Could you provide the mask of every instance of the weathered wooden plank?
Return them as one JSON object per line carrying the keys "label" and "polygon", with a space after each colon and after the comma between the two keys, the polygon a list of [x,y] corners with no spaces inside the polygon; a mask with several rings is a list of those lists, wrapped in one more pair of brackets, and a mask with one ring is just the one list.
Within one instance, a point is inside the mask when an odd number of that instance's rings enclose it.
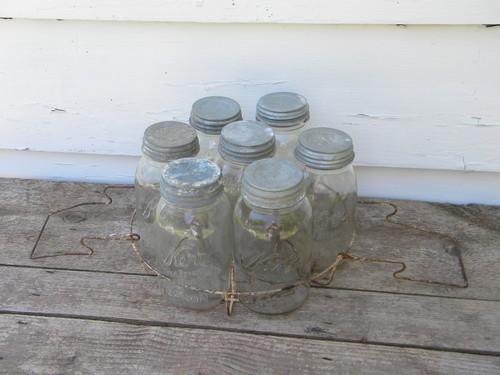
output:
{"label": "weathered wooden plank", "polygon": [[[407,268],[400,276],[455,285],[464,285],[458,253],[460,253],[469,282],[469,288],[463,288],[394,279],[392,273],[401,268],[399,264],[356,262],[349,262],[342,264],[334,279],[332,287],[483,299],[500,300],[500,269],[494,265],[500,261],[500,253],[497,248],[500,238],[497,221],[500,207],[439,205],[421,202],[393,201],[399,211],[388,221],[384,218],[395,209],[388,204],[359,205],[359,230],[352,253],[368,257],[405,262]],[[103,185],[1,179],[0,201],[4,202],[0,208],[0,243],[4,250],[0,252],[0,264],[31,266],[145,274],[145,270],[133,253],[128,242],[89,240],[85,242],[95,250],[92,256],[46,258],[31,260],[29,255],[48,212],[84,202],[106,202]],[[108,189],[112,202],[108,205],[94,205],[77,207],[51,216],[36,249],[36,256],[83,251],[80,240],[83,236],[101,236],[127,232],[133,205],[133,190],[128,188]],[[392,222],[408,224],[423,229],[429,229],[437,233],[429,233],[398,225]],[[454,248],[454,240],[458,241],[458,249]]]}
{"label": "weathered wooden plank", "polygon": [[159,374],[318,374],[401,374],[404,369],[404,374],[497,374],[500,370],[500,358],[496,357],[393,347],[289,338],[195,329],[187,329],[70,319],[38,317],[18,315],[1,315],[0,320],[0,372],[7,374],[74,374],[78,373],[99,374],[136,374],[140,373]]}
{"label": "weathered wooden plank", "polygon": [[368,373],[373,374],[431,374],[497,374],[500,370],[500,358],[496,357],[393,347],[266,336],[208,330],[156,327],[117,323],[69,319],[62,319],[16,315],[2,315],[0,319],[0,360],[1,372],[7,374],[74,374],[78,373],[95,374],[136,374],[141,373],[162,374],[352,374]]}
{"label": "weathered wooden plank", "polygon": [[[404,261],[408,267],[400,276],[459,285],[465,285],[458,260],[461,257],[469,284],[469,288],[460,288],[443,285],[435,285],[394,279],[391,274],[401,267],[396,264],[349,262],[343,264],[332,283],[332,287],[380,290],[394,292],[428,294],[500,300],[500,270],[497,265],[500,261],[500,253],[498,249],[500,234],[496,220],[500,212],[500,207],[470,205],[462,206],[405,201],[390,201],[397,206],[397,213],[387,222],[384,218],[394,210],[389,204],[373,205],[360,205],[359,234],[352,249],[352,253],[368,257]],[[432,233],[421,232],[411,227],[428,230]],[[392,224],[394,222],[411,226],[409,227]]]}
{"label": "weathered wooden plank", "polygon": [[37,213],[47,214],[50,211],[54,211],[74,205],[89,202],[105,202],[106,200],[102,193],[104,185],[68,182],[58,182],[37,180],[0,178],[0,208],[2,211],[6,210],[23,215]]}
{"label": "weathered wooden plank", "polygon": [[51,314],[108,319],[125,319],[144,322],[217,328],[250,332],[256,332],[358,342],[379,343],[417,347],[492,353],[500,355],[500,302],[432,297],[397,295],[385,293],[314,288],[305,306],[291,314],[273,317],[256,315],[239,305],[231,318],[226,316],[222,305],[217,309],[200,313],[171,307],[162,295],[155,276],[125,275],[77,271],[47,270],[10,267],[0,267],[0,311],[6,312]]}
{"label": "weathered wooden plank", "polygon": [[[133,192],[130,186],[108,188],[105,194],[106,185],[12,179],[0,179],[0,245],[3,249],[0,253],[0,264],[96,270],[118,272],[147,273],[140,263],[131,252],[128,244],[121,241],[109,241],[87,240],[85,244],[100,249],[91,256],[44,257],[64,253],[85,253],[89,251],[80,244],[81,237],[97,237],[128,232],[131,215],[133,211]],[[30,259],[30,255],[36,244],[34,256],[42,259]],[[42,227],[44,231],[39,238]],[[47,216],[53,213],[48,220]]]}

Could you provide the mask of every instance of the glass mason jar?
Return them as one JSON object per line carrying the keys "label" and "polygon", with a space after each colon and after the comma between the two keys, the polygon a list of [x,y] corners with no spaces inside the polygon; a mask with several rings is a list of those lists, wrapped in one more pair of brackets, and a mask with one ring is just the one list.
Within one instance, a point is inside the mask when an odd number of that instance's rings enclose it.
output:
{"label": "glass mason jar", "polygon": [[179,122],[169,121],[154,124],[148,127],[144,133],[142,148],[143,155],[139,161],[136,169],[135,180],[136,214],[134,221],[135,227],[135,231],[140,235],[139,246],[147,261],[150,255],[148,241],[151,237],[150,230],[150,226],[153,222],[156,210],[156,206],[160,198],[160,185],[161,173],[167,162],[180,158],[197,156],[199,148],[198,140],[195,131],[187,124]]}
{"label": "glass mason jar", "polygon": [[242,183],[242,194],[236,205],[233,216],[235,231],[235,257],[237,286],[239,291],[250,294],[240,294],[240,301],[250,309],[259,313],[274,314],[286,313],[300,307],[308,296],[311,265],[311,207],[305,195],[304,173],[290,161],[278,159],[262,159],[251,164],[244,171]]}
{"label": "glass mason jar", "polygon": [[160,277],[160,283],[169,303],[181,307],[200,310],[211,308],[219,304],[223,296],[212,292],[226,290],[232,257],[233,235],[230,203],[223,192],[220,170],[215,163],[204,159],[185,158],[173,161],[167,164],[162,175],[161,186],[161,197],[157,207],[153,238],[154,257],[150,264],[162,275],[167,277]]}
{"label": "glass mason jar", "polygon": [[196,129],[198,135],[200,146],[200,150],[199,157],[208,159],[214,161],[218,159],[218,151],[219,137],[224,126],[228,124],[242,119],[241,109],[239,104],[232,99],[220,96],[210,96],[199,99],[193,104],[189,121],[192,127]]}
{"label": "glass mason jar", "polygon": [[354,155],[352,138],[346,133],[336,129],[321,127],[305,130],[300,136],[295,152],[296,159],[305,172],[307,184],[307,195],[312,207],[313,217],[312,234],[313,242],[312,247],[313,255],[312,272],[316,273],[324,271],[333,263],[340,252],[346,252],[352,245],[355,235],[355,216],[357,197],[357,190],[356,177],[352,165]]}
{"label": "glass mason jar", "polygon": [[254,161],[273,156],[275,149],[275,138],[273,129],[261,123],[253,121],[238,121],[225,126],[221,133],[219,148],[220,157],[218,161],[219,166],[222,172],[224,189],[233,207],[240,195],[241,179],[245,168]]}
{"label": "glass mason jar", "polygon": [[277,141],[277,146],[276,157],[293,160],[293,153],[299,134],[308,127],[309,113],[309,106],[305,97],[295,93],[287,92],[278,92],[268,94],[260,98],[257,104],[256,113],[256,119],[273,128]]}

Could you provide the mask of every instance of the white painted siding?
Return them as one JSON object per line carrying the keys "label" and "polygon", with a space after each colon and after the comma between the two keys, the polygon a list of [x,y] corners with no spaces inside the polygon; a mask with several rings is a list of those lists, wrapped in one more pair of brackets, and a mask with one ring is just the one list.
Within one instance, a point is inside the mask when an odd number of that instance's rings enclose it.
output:
{"label": "white painted siding", "polygon": [[[144,129],[150,123],[167,119],[187,120],[191,103],[201,96],[218,94],[232,97],[241,102],[245,118],[253,118],[255,101],[263,94],[278,90],[292,90],[303,94],[310,100],[313,124],[343,129],[354,137],[361,192],[366,195],[462,202],[500,203],[497,187],[500,177],[500,27],[483,27],[481,23],[500,23],[500,2],[482,1],[474,2],[456,1],[447,15],[443,8],[448,2],[416,1],[370,1],[362,13],[350,5],[343,7],[336,1],[320,3],[323,8],[306,7],[303,1],[258,2],[254,8],[247,2],[211,2],[145,1],[139,10],[132,1],[52,1],[38,2],[5,0],[0,5],[0,17],[15,17],[0,21],[0,150],[0,175],[97,181],[130,182]],[[262,8],[268,4],[274,15],[263,19]],[[368,12],[375,2],[387,12]],[[57,21],[49,18],[80,19],[85,21]],[[407,23],[412,25],[372,25],[377,23]],[[153,21],[157,20],[177,22],[134,22],[126,20]],[[93,21],[96,19],[119,20],[128,22]],[[444,26],[425,23],[465,24]],[[185,23],[176,21],[194,21],[207,23]]]}
{"label": "white painted siding", "polygon": [[500,12],[500,2],[496,0],[140,0],[3,0],[0,4],[0,16],[19,18],[89,20],[139,21],[198,22],[237,23],[295,23],[318,24],[494,24],[499,22]]}

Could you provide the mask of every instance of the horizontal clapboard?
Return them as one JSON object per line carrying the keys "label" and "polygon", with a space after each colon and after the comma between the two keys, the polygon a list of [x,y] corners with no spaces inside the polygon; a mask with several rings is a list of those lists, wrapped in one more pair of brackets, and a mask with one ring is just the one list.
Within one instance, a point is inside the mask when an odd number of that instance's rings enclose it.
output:
{"label": "horizontal clapboard", "polygon": [[187,121],[191,105],[196,99],[208,95],[227,95],[241,103],[244,118],[251,119],[255,117],[255,104],[260,96],[273,91],[296,91],[307,97],[310,103],[312,125],[340,128],[353,136],[356,153],[355,164],[365,166],[500,172],[500,76],[497,71],[500,64],[500,27],[468,26],[424,26],[286,25],[137,23],[129,22],[67,22],[28,20],[0,21],[1,49],[8,52],[0,60],[0,119],[2,126],[1,148],[5,149],[111,155],[139,155],[143,131],[149,124],[170,119]]}
{"label": "horizontal clapboard", "polygon": [[172,0],[168,1],[156,0],[137,1],[133,0],[79,0],[75,1],[59,0],[3,0],[0,6],[0,16],[20,18],[90,20],[151,21],[185,22],[258,23],[301,23],[324,24],[483,24],[500,23],[500,2],[493,0],[421,0],[417,1],[411,0],[317,0],[313,1],[303,0],[189,0]]}

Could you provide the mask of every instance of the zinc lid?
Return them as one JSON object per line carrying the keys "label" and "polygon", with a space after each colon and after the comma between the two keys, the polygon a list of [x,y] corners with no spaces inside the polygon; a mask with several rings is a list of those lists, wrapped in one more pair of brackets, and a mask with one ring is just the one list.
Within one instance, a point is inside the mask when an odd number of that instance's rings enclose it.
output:
{"label": "zinc lid", "polygon": [[184,158],[167,163],[162,173],[160,185],[160,192],[162,197],[168,201],[182,207],[200,207],[208,204],[214,201],[217,196],[222,193],[223,189],[221,177],[221,171],[215,163],[206,159]]}
{"label": "zinc lid", "polygon": [[282,159],[274,159],[263,159],[254,162],[247,167],[244,172],[242,182],[242,196],[245,202],[252,206],[268,209],[277,209],[290,207],[301,201],[305,195],[304,173],[290,161]]}
{"label": "zinc lid", "polygon": [[295,151],[295,155],[296,159],[308,167],[315,169],[327,170],[343,168],[352,162],[354,158],[353,142],[351,137],[343,131],[331,128],[321,127],[308,129],[300,134]]}
{"label": "zinc lid", "polygon": [[199,150],[199,142],[195,131],[188,124],[174,121],[166,121],[153,124],[146,129],[144,133],[142,148],[142,152],[154,160],[160,162],[166,162],[179,158],[195,156]]}
{"label": "zinc lid", "polygon": [[221,133],[219,148],[220,155],[226,160],[240,164],[249,164],[253,161],[273,156],[275,148],[275,136],[272,128],[264,124],[253,121],[243,121],[245,120],[232,123],[224,127]]}
{"label": "zinc lid", "polygon": [[230,98],[221,96],[209,96],[197,100],[192,106],[190,118],[190,124],[196,129],[207,134],[219,135],[224,126],[228,124],[242,119],[241,109],[239,104],[234,100]]}
{"label": "zinc lid", "polygon": [[274,92],[266,95],[260,98],[257,104],[256,113],[256,119],[265,123],[269,126],[283,128],[296,126],[308,120],[309,118],[309,106],[305,97],[295,93],[289,92]]}

